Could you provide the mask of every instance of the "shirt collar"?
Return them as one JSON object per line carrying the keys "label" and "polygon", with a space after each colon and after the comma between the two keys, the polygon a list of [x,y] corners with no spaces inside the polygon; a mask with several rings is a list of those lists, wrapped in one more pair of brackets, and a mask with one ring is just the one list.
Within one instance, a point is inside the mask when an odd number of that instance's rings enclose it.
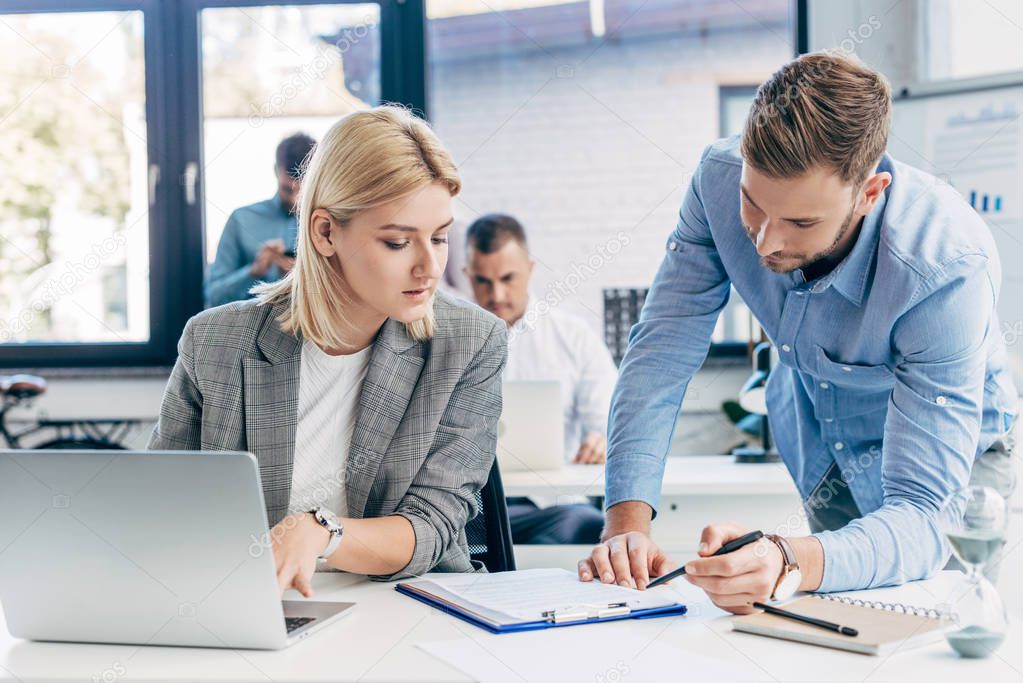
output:
{"label": "shirt collar", "polygon": [[[891,187],[891,183],[885,190],[869,214],[865,217],[855,244],[850,252],[832,272],[822,277],[809,288],[814,292],[820,292],[831,286],[849,301],[857,306],[861,305],[870,282],[870,274],[877,252],[887,197]],[[885,153],[877,170],[888,172],[894,175],[890,157]]]}
{"label": "shirt collar", "polygon": [[509,331],[510,335],[518,335],[529,331],[535,328],[537,320],[540,317],[536,307],[536,301],[531,288],[528,302],[524,313],[514,324],[509,327]]}

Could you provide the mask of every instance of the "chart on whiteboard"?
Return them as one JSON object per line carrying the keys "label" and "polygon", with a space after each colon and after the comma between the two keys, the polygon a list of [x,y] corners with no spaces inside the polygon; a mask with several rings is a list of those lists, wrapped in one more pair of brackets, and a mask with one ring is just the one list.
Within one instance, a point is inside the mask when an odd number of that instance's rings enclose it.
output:
{"label": "chart on whiteboard", "polygon": [[1023,85],[963,93],[953,93],[895,101],[889,150],[896,159],[928,171],[954,187],[987,222],[998,245],[1002,266],[1002,287],[999,305],[1000,332],[1005,340],[1018,387],[1023,388],[1023,200]]}

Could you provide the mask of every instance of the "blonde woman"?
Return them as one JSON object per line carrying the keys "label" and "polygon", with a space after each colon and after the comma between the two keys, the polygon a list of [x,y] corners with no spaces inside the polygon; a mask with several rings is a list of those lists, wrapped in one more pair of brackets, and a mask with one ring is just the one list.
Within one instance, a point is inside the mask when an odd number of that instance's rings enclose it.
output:
{"label": "blonde woman", "polygon": [[280,588],[294,587],[308,597],[318,557],[337,569],[389,579],[436,571],[472,572],[464,529],[494,459],[506,341],[505,326],[495,316],[436,291],[447,260],[446,235],[452,219],[451,199],[461,188],[453,160],[427,125],[401,108],[386,106],[349,114],[334,125],[313,152],[304,175],[299,202],[299,233],[295,267],[282,281],[256,287],[257,298],[205,311],[188,321],[178,346],[179,356],[166,389],[159,421],[149,442],[150,449],[250,451],[258,458]]}

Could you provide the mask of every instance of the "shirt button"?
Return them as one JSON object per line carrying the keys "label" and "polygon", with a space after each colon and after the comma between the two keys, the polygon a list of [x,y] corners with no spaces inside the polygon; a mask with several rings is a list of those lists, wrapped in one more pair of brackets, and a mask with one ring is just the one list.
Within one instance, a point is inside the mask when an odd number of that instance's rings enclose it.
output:
{"label": "shirt button", "polygon": [[847,366],[843,366],[842,369],[844,372],[851,373],[852,371],[852,369],[851,368]]}
{"label": "shirt button", "polygon": [[944,396],[938,396],[935,400],[935,401],[938,405],[942,406],[946,405],[948,401],[946,397]]}
{"label": "shirt button", "polygon": [[835,450],[841,450],[844,448],[844,444],[841,442],[836,442],[834,445]]}
{"label": "shirt button", "polygon": [[791,347],[790,346],[786,344],[782,344],[781,349],[781,350],[785,352],[789,352],[791,351]]}
{"label": "shirt button", "polygon": [[828,389],[830,386],[828,382],[821,382],[819,386],[823,389]]}
{"label": "shirt button", "polygon": [[677,246],[676,242],[672,241],[671,243],[670,241],[668,246],[669,250],[675,251],[677,250]]}
{"label": "shirt button", "polygon": [[832,423],[833,421],[833,419],[831,418],[825,418],[825,422],[828,423]]}

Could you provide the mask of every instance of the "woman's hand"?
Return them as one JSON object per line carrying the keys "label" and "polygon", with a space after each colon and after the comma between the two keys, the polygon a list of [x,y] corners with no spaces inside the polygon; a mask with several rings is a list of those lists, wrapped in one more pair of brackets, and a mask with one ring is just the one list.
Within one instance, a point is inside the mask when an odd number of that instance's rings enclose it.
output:
{"label": "woman's hand", "polygon": [[289,588],[294,588],[307,598],[313,595],[310,581],[316,567],[317,560],[326,548],[330,539],[330,533],[316,521],[311,513],[306,512],[287,516],[270,530],[273,555],[275,560],[277,577],[281,594]]}

